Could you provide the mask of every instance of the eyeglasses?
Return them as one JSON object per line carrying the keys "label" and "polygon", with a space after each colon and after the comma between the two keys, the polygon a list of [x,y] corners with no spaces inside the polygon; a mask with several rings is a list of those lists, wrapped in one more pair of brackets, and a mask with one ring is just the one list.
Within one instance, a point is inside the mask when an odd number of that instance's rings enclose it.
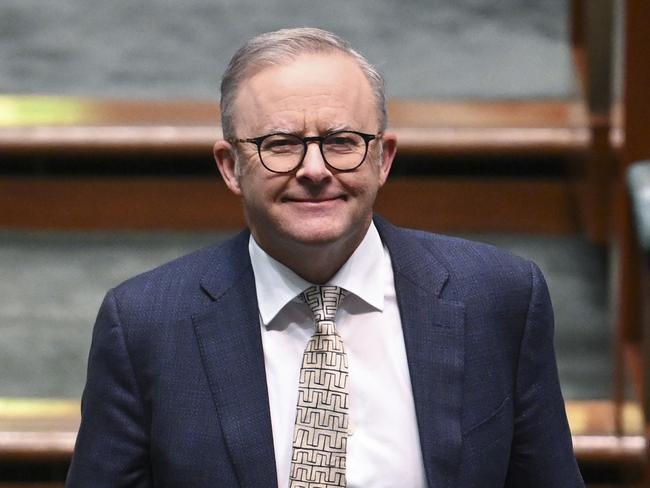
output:
{"label": "eyeglasses", "polygon": [[261,163],[268,170],[275,173],[288,173],[293,171],[301,165],[305,156],[308,143],[318,142],[322,157],[326,164],[335,170],[345,172],[355,170],[363,163],[367,155],[369,142],[382,136],[382,132],[375,135],[354,131],[342,130],[333,132],[323,136],[300,137],[292,134],[280,133],[273,133],[254,138],[242,139],[234,139],[234,142],[251,143],[257,146]]}

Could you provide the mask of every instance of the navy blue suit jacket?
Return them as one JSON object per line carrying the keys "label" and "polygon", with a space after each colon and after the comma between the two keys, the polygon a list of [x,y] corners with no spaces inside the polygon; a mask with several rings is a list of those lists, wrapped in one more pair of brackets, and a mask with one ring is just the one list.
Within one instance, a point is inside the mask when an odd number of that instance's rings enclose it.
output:
{"label": "navy blue suit jacket", "polygon": [[[248,232],[244,232],[219,246],[198,251],[128,281],[107,293],[95,326],[82,405],[82,421],[67,482],[68,487],[276,487],[276,470],[254,278],[248,252]],[[429,488],[504,487],[550,488],[583,486],[573,453],[554,357],[552,311],[545,282],[536,265],[488,246],[417,231],[399,229],[377,218],[377,228],[391,255],[425,468]]]}

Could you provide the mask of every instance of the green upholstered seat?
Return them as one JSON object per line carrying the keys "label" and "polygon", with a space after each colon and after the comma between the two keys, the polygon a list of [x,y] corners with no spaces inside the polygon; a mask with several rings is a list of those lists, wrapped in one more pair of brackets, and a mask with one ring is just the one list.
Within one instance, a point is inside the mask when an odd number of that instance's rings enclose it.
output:
{"label": "green upholstered seat", "polygon": [[636,234],[641,248],[646,252],[650,252],[650,160],[638,162],[630,166],[627,172],[627,179],[631,200],[632,208],[634,216],[634,222]]}

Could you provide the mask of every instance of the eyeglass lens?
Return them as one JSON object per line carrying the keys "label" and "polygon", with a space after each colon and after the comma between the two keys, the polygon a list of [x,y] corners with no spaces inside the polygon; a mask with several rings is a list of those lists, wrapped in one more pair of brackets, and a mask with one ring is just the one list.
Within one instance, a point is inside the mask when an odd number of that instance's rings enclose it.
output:
{"label": "eyeglass lens", "polygon": [[[264,139],[259,147],[260,154],[263,164],[270,170],[280,172],[287,172],[296,168],[301,162],[305,154],[307,145],[300,137],[289,134],[274,134]],[[363,137],[353,132],[338,132],[324,138],[321,145],[321,152],[326,162],[335,169],[344,170],[353,169],[360,165],[365,157],[367,149],[367,144]]]}

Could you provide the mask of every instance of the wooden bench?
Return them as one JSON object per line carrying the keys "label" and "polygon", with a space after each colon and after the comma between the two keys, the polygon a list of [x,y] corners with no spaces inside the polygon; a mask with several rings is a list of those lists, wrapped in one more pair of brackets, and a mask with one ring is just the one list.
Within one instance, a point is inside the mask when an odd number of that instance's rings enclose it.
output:
{"label": "wooden bench", "polygon": [[[390,126],[400,137],[397,168],[408,168],[389,181],[378,202],[378,211],[398,223],[446,231],[512,231],[556,233],[585,231],[590,240],[605,242],[608,227],[611,160],[609,149],[609,126],[612,7],[610,0],[571,0],[571,47],[580,93],[574,100],[454,101],[391,100],[389,106]],[[182,229],[231,228],[243,225],[239,204],[214,178],[185,176],[179,183],[152,173],[132,179],[128,164],[119,173],[110,174],[111,158],[130,157],[133,163],[143,158],[200,157],[202,167],[211,168],[211,145],[219,135],[217,102],[201,101],[111,101],[38,97],[0,97],[0,142],[0,173],[9,160],[14,165],[0,180],[0,226],[18,228],[177,228]],[[533,159],[538,170],[546,160],[560,161],[564,178],[525,173]],[[64,178],[59,171],[70,167],[69,159],[84,160],[75,166],[82,175]],[[474,160],[472,171],[456,174],[462,158]],[[37,159],[37,163],[20,172],[20,159]],[[47,173],[53,159],[58,161],[58,173]],[[516,178],[503,171],[503,165],[515,170]],[[432,171],[437,178],[422,177]],[[112,178],[94,178],[108,173]]]}
{"label": "wooden bench", "polygon": [[[23,462],[39,463],[68,462],[72,455],[77,430],[80,422],[78,401],[63,400],[13,399],[0,399],[0,464]],[[574,449],[579,462],[583,466],[597,465],[616,466],[622,465],[637,470],[643,464],[645,452],[645,440],[643,434],[643,417],[638,404],[627,404],[624,409],[624,433],[618,436],[614,423],[614,403],[606,401],[568,401],[567,412],[573,436]]]}
{"label": "wooden bench", "polygon": [[[631,165],[638,161],[650,159],[650,98],[646,95],[650,81],[650,61],[646,54],[650,41],[650,27],[645,20],[650,16],[650,3],[643,0],[625,0],[625,5],[623,90],[616,119],[616,132],[620,134],[621,146],[616,152],[618,160],[615,191],[615,213],[612,235],[612,253],[613,303],[617,331],[616,352],[615,403],[621,407],[625,401],[628,379],[633,397],[643,406],[644,437],[650,440],[650,338],[643,318],[648,312],[647,304],[650,296],[650,292],[643,284],[644,260],[634,228],[630,197],[624,178]],[[650,450],[646,449],[645,456],[646,477],[644,486],[650,486]],[[622,430],[622,407],[616,411],[618,430]]]}
{"label": "wooden bench", "polygon": [[[218,105],[209,101],[137,101],[18,96],[0,96],[0,110],[16,115],[0,119],[0,155],[11,157],[58,152],[70,155],[131,152],[138,154],[161,155],[169,151],[198,155],[210,154],[213,142],[221,136]],[[478,155],[482,157],[495,155],[544,156],[582,154],[589,145],[588,117],[580,101],[433,101],[391,100],[388,105],[390,129],[398,134],[400,155],[411,156],[451,155],[456,156]]]}
{"label": "wooden bench", "polygon": [[[575,64],[580,82],[580,94],[575,100],[511,101],[438,101],[390,100],[390,125],[399,137],[397,172],[380,194],[377,210],[388,218],[403,225],[447,231],[503,231],[545,233],[573,233],[585,230],[591,239],[603,241],[608,228],[611,158],[608,44],[611,40],[608,1],[573,0],[572,42]],[[0,227],[54,229],[230,229],[243,226],[240,205],[212,172],[159,176],[152,172],[140,174],[111,171],[111,158],[148,159],[174,157],[199,159],[206,168],[211,166],[211,144],[220,136],[218,107],[214,101],[140,101],[4,96],[0,98],[0,204]],[[580,462],[643,462],[646,451],[643,429],[639,429],[639,406],[624,407],[622,403],[568,402],[567,407],[573,431],[575,450]],[[0,460],[58,460],[70,458],[79,419],[71,410],[54,414],[33,410],[36,414],[0,419]],[[531,161],[538,166],[556,160],[563,166],[560,174],[527,174]],[[494,170],[494,163],[484,171],[485,159],[507,162],[515,176]],[[472,161],[471,169],[478,175],[453,170],[465,160]],[[65,169],[69,160],[81,161],[73,172]],[[614,413],[619,412],[619,424],[613,424]],[[402,163],[409,171],[398,171]]]}
{"label": "wooden bench", "polygon": [[[27,158],[39,158],[40,170],[5,172],[0,178],[0,226],[9,228],[144,229],[230,229],[243,226],[239,201],[228,193],[212,169],[211,146],[220,135],[217,105],[210,102],[132,102],[50,98],[2,97],[0,107],[11,105],[17,117],[0,128],[0,167]],[[396,100],[390,101],[390,125],[400,138],[396,174],[381,193],[377,211],[402,225],[451,231],[483,230],[555,233],[577,232],[579,228],[575,179],[526,176],[526,165],[532,160],[560,160],[563,166],[586,156],[590,142],[588,119],[582,104],[576,101],[428,102]],[[462,159],[509,158],[509,164],[524,175],[491,175],[492,167],[478,176],[453,174]],[[156,158],[171,156],[201,158],[206,174],[188,174],[175,177],[155,175]],[[111,174],[111,157],[151,158],[155,168],[147,174],[131,175],[127,170]],[[81,174],[59,173],[72,160],[82,160]],[[422,167],[434,172],[443,165],[434,178],[422,176]],[[30,106],[39,112],[29,117]],[[474,164],[480,170],[485,164],[480,161]]]}
{"label": "wooden bench", "polygon": [[78,401],[49,399],[45,400],[10,398],[0,398],[0,461],[29,461],[38,462],[69,461],[73,450],[80,419],[80,409]]}

